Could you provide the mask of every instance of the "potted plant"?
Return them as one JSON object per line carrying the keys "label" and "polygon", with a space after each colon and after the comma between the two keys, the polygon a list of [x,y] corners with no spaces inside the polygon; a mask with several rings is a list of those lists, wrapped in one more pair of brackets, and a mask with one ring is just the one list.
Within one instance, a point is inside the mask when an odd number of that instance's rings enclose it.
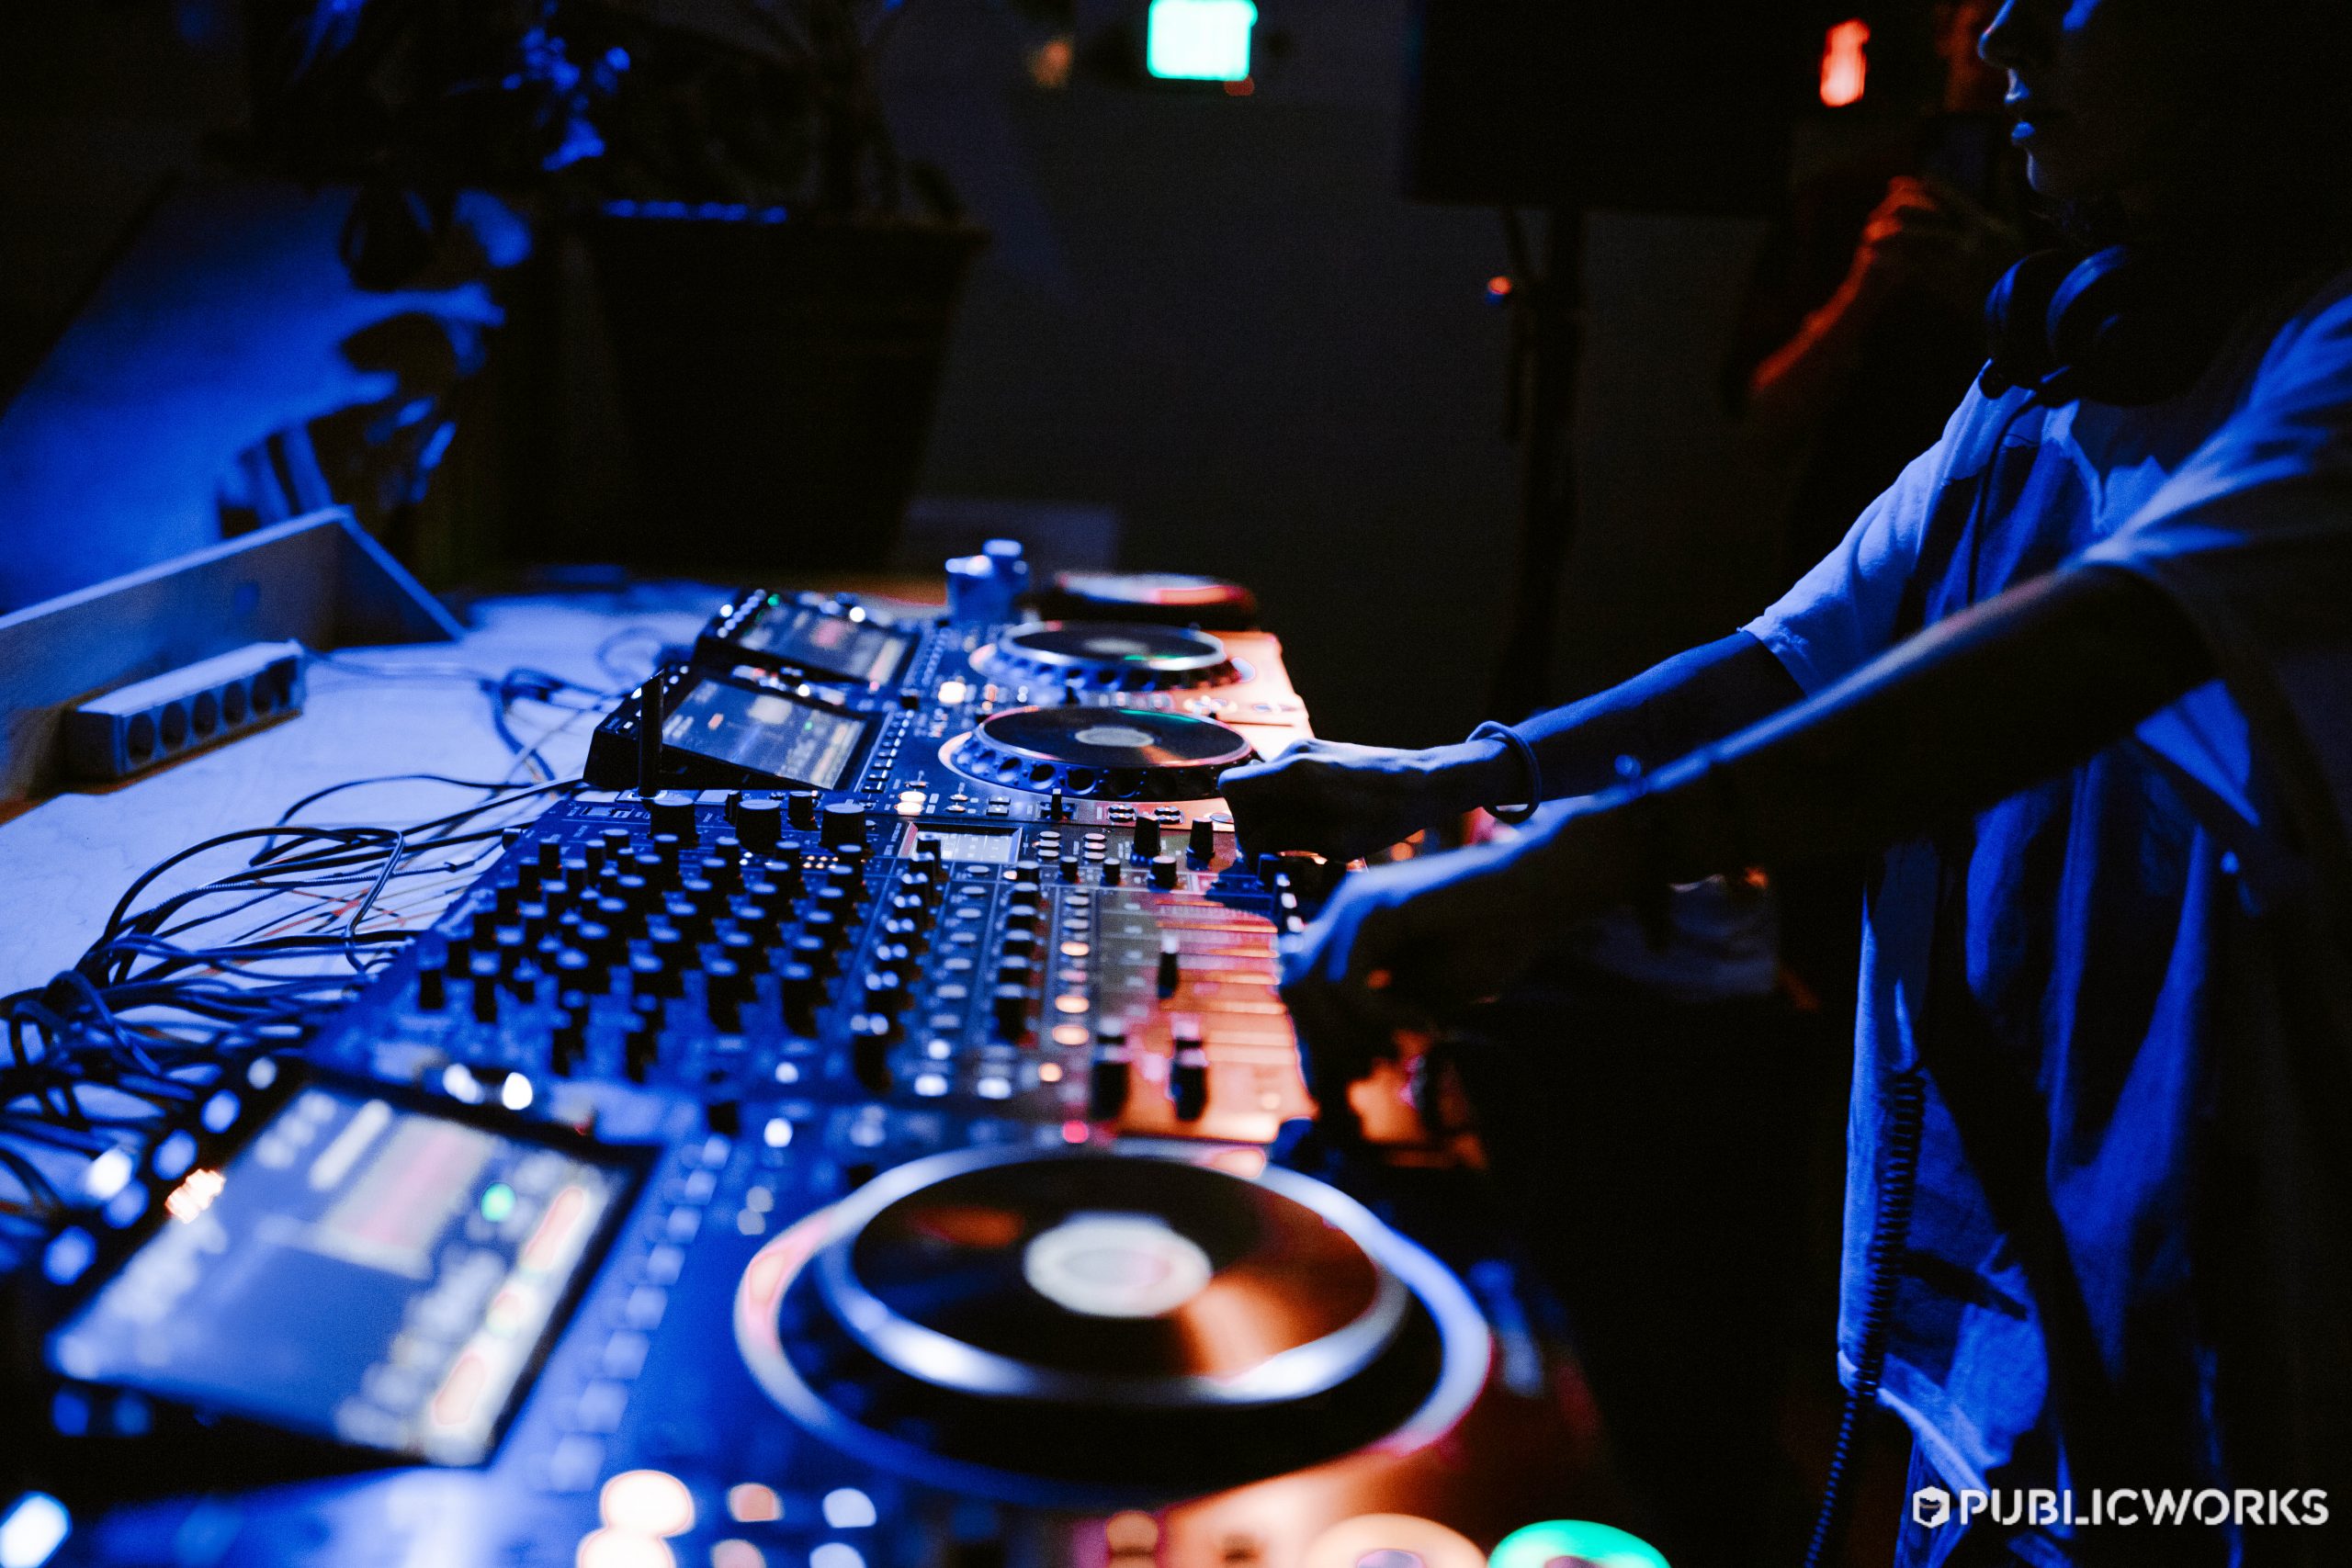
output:
{"label": "potted plant", "polygon": [[543,242],[513,335],[533,363],[536,416],[517,421],[526,475],[509,547],[528,557],[705,569],[842,568],[885,559],[915,485],[956,298],[986,235],[966,220],[944,177],[898,154],[876,87],[876,68],[906,0],[275,0],[256,31],[257,132],[297,161],[366,180],[345,250],[361,281],[392,288],[444,253],[458,191],[476,186],[508,193],[534,215]]}

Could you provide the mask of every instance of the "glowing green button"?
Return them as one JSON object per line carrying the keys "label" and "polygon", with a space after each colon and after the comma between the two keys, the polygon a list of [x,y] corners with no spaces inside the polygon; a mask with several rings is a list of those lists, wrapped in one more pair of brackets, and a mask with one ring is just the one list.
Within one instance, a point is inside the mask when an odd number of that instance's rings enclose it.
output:
{"label": "glowing green button", "polygon": [[494,1224],[502,1223],[511,1215],[515,1207],[516,1196],[513,1189],[503,1181],[492,1184],[484,1190],[480,1201],[480,1212],[485,1220]]}
{"label": "glowing green button", "polygon": [[1498,1544],[1489,1560],[1489,1568],[1540,1568],[1561,1558],[1579,1559],[1596,1568],[1670,1568],[1665,1557],[1646,1542],[1619,1529],[1586,1521],[1554,1520],[1532,1525],[1510,1534]]}

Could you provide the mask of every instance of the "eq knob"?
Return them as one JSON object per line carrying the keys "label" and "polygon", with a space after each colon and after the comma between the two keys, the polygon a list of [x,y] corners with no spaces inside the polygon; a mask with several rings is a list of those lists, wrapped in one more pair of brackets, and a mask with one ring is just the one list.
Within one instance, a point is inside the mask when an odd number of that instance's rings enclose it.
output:
{"label": "eq knob", "polygon": [[587,1051],[586,1015],[584,1009],[560,1014],[555,1021],[549,1044],[548,1066],[556,1076],[569,1076],[584,1058]]}
{"label": "eq knob", "polygon": [[1177,1020],[1172,1026],[1173,1055],[1170,1072],[1169,1090],[1176,1118],[1184,1122],[1197,1121],[1206,1111],[1208,1085],[1207,1077],[1208,1061],[1197,1021]]}
{"label": "eq knob", "polygon": [[713,1027],[723,1032],[733,1032],[741,1028],[741,1009],[753,996],[751,976],[730,957],[719,957],[709,960],[704,968],[707,1014]]}
{"label": "eq knob", "polygon": [[1025,1031],[1028,1008],[1028,992],[1023,985],[1001,982],[994,987],[992,994],[993,1021],[1000,1038],[1017,1042]]}
{"label": "eq knob", "polygon": [[1163,890],[1173,890],[1177,886],[1178,860],[1175,855],[1162,852],[1153,856],[1151,863],[1151,880],[1154,886]]}
{"label": "eq knob", "polygon": [[469,959],[472,1010],[476,1021],[486,1024],[496,1023],[499,1014],[498,985],[499,961],[495,953],[478,953]]}
{"label": "eq knob", "polygon": [[631,1026],[623,1038],[623,1068],[625,1076],[632,1082],[643,1082],[648,1071],[659,1059],[659,1030],[655,1019],[650,1015],[642,1015]]}
{"label": "eq knob", "polygon": [[890,1044],[897,1032],[895,1021],[886,1014],[865,1013],[852,1020],[852,1066],[854,1076],[869,1092],[877,1095],[888,1092],[893,1081],[890,1060]]}
{"label": "eq knob", "polygon": [[1192,822],[1189,831],[1189,852],[1195,864],[1204,866],[1214,859],[1216,845],[1216,827],[1210,819],[1204,817],[1196,818]]}
{"label": "eq knob", "polygon": [[695,798],[692,794],[676,791],[663,791],[652,796],[648,805],[653,833],[673,835],[682,842],[693,842],[696,838]]}
{"label": "eq knob", "polygon": [[827,802],[820,810],[820,840],[827,847],[839,850],[852,843],[863,846],[866,814],[864,804],[852,800]]}
{"label": "eq knob", "polygon": [[787,792],[784,806],[787,820],[795,829],[810,829],[817,828],[820,798],[818,792],[807,789],[797,789]]}
{"label": "eq knob", "polygon": [[808,1036],[816,1033],[818,1018],[825,999],[825,985],[820,974],[808,963],[796,961],[786,964],[780,974],[780,991],[786,1025],[797,1035]]}
{"label": "eq knob", "polygon": [[805,930],[791,940],[789,947],[789,961],[806,965],[813,974],[822,976],[831,974],[837,965],[834,950],[822,935]]}
{"label": "eq knob", "polygon": [[1105,1023],[1099,1031],[1090,1064],[1090,1115],[1096,1121],[1113,1120],[1124,1112],[1129,1099],[1131,1077],[1131,1055],[1125,1038],[1124,1026]]}
{"label": "eq knob", "polygon": [[564,948],[555,953],[552,963],[558,999],[568,1007],[579,998],[603,989],[608,981],[608,972],[585,952],[575,948]]}
{"label": "eq knob", "polygon": [[1160,823],[1153,817],[1139,817],[1135,824],[1133,837],[1134,853],[1136,858],[1149,860],[1162,852],[1162,840]]}
{"label": "eq knob", "polygon": [[446,943],[428,939],[420,942],[416,971],[417,1004],[422,1010],[437,1010],[447,1005],[446,973],[449,956]]}

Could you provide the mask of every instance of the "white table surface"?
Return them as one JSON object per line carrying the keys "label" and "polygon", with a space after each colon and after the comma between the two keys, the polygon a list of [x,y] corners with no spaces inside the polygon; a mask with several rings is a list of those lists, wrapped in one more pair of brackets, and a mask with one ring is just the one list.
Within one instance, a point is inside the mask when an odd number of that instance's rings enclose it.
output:
{"label": "white table surface", "polygon": [[[355,778],[422,771],[476,780],[526,779],[526,770],[493,730],[490,700],[471,679],[526,665],[608,692],[646,672],[661,643],[683,644],[724,597],[724,590],[666,584],[620,594],[488,601],[476,605],[473,628],[464,641],[340,651],[310,664],[307,707],[298,717],[208,750],[125,784],[59,795],[0,824],[0,994],[40,985],[73,963],[96,937],[121,892],[144,870],[175,852],[222,832],[266,825],[306,794]],[[483,793],[420,783],[374,784],[333,795],[301,815],[305,823],[393,826],[430,818],[481,801]],[[526,743],[537,740],[558,777],[577,777],[596,717],[524,701],[514,705],[509,724]],[[180,886],[227,872],[240,860],[226,852],[195,863]],[[607,668],[600,666],[596,650],[609,639]],[[539,807],[535,802],[506,819],[523,820]]]}

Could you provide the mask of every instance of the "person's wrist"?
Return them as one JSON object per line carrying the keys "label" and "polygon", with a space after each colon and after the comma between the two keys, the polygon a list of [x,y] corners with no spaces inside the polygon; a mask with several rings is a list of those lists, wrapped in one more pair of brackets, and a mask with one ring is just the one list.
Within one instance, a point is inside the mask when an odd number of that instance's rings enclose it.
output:
{"label": "person's wrist", "polygon": [[1521,804],[1528,789],[1523,766],[1505,741],[1481,738],[1429,749],[1417,754],[1445,814],[1455,815],[1493,806]]}

